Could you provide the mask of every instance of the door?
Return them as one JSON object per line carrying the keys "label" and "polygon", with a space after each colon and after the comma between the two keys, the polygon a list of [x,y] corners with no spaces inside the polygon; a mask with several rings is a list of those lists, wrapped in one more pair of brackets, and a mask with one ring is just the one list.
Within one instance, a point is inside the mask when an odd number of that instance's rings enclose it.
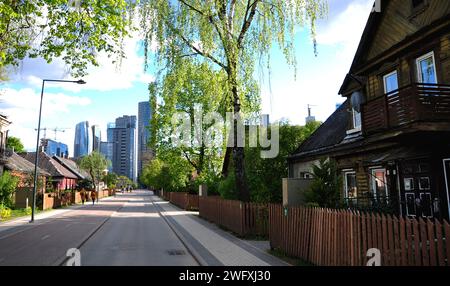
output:
{"label": "door", "polygon": [[445,159],[443,160],[444,164],[444,169],[446,188],[447,202],[448,210],[447,217],[450,217],[450,157],[449,159]]}

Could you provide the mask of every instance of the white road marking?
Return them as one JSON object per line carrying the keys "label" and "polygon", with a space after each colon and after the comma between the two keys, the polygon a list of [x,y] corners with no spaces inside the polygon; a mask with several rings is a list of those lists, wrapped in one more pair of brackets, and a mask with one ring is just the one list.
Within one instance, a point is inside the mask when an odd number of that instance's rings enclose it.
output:
{"label": "white road marking", "polygon": [[41,240],[44,240],[50,237],[50,235],[46,235],[42,237]]}

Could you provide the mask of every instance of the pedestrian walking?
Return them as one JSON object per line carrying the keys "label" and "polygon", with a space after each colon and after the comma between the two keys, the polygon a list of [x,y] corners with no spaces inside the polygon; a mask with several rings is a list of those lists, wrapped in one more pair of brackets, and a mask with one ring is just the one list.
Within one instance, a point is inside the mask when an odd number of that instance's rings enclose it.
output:
{"label": "pedestrian walking", "polygon": [[96,194],[95,190],[92,190],[91,193],[91,197],[93,205],[95,204]]}
{"label": "pedestrian walking", "polygon": [[86,191],[83,187],[82,190],[80,192],[81,199],[83,206],[86,200]]}

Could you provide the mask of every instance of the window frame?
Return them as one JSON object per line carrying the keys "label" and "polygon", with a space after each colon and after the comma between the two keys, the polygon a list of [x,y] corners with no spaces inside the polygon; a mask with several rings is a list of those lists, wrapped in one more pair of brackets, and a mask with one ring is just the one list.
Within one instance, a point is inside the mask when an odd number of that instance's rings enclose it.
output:
{"label": "window frame", "polygon": [[387,169],[382,167],[373,167],[369,169],[370,175],[370,186],[372,193],[375,197],[379,195],[377,192],[375,185],[377,177],[376,179],[376,175],[375,177],[374,172],[380,171],[384,172],[384,180],[385,190],[383,195],[386,197],[388,197],[389,192],[389,188],[387,182]]}
{"label": "window frame", "polygon": [[[356,171],[354,170],[343,170],[344,182],[344,198],[345,200],[352,199],[357,199],[358,197],[358,193],[357,188],[358,190],[356,176]],[[355,176],[356,188],[356,194],[354,197],[350,198],[348,194],[349,194],[348,185],[348,180],[347,175],[351,175],[350,174]]]}
{"label": "window frame", "polygon": [[[435,51],[431,51],[417,58],[416,57],[415,64],[416,62],[417,82],[420,84],[437,84],[439,83],[436,66],[436,60],[434,52]],[[422,82],[422,80],[423,76],[421,67],[420,62],[427,59],[427,58],[431,57],[433,61],[433,66],[435,77],[435,83],[428,83]]]}
{"label": "window frame", "polygon": [[[398,72],[399,71],[395,70],[391,72],[384,75],[383,77],[383,81],[384,93],[387,94],[391,95],[398,94],[399,87],[399,83]],[[386,79],[394,74],[396,75],[397,83],[397,89],[389,92],[387,92],[387,88]]]}

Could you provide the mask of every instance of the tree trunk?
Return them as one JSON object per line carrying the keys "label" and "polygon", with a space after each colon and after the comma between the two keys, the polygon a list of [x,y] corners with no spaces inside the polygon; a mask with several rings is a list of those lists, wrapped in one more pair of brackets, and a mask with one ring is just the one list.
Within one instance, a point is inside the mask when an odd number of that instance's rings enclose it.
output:
{"label": "tree trunk", "polygon": [[[234,164],[235,178],[236,188],[238,192],[239,196],[239,200],[246,202],[250,201],[250,196],[248,188],[246,182],[244,160],[244,147],[238,147],[239,138],[238,137],[238,120],[234,118],[233,122],[234,126],[233,130],[234,134],[234,138],[233,151],[232,150]],[[237,73],[237,61],[233,61],[230,67],[229,76],[229,80],[232,94],[233,106],[235,118],[240,118],[240,113],[241,109],[240,100],[238,92]]]}

